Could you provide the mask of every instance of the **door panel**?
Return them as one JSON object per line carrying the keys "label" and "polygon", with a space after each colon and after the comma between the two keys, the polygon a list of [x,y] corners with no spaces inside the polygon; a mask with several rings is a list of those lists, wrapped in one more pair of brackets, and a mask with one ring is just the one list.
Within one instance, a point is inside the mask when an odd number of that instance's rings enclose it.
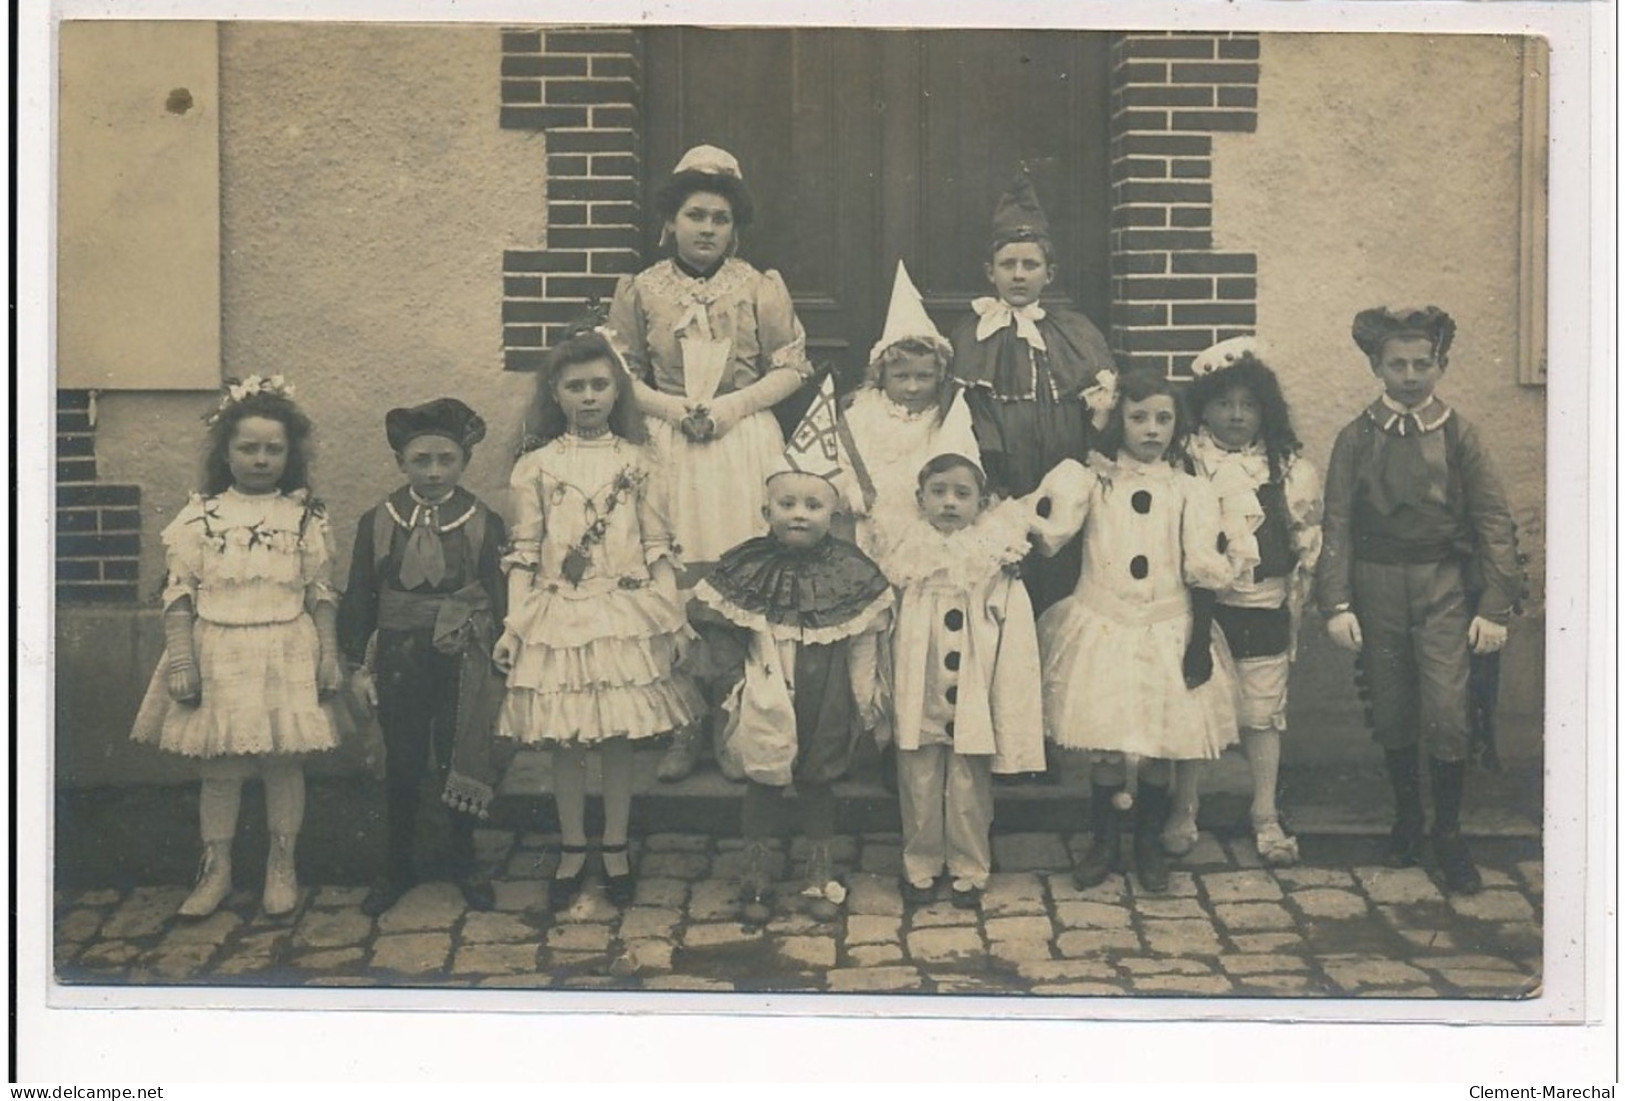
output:
{"label": "door panel", "polygon": [[[915,177],[912,224],[899,227],[905,255],[934,315],[953,316],[964,310],[971,298],[990,292],[984,272],[993,207],[1023,161],[1028,164],[1039,199],[1051,223],[1059,268],[1057,284],[1047,297],[1066,300],[1092,314],[1106,302],[1108,248],[1108,162],[1104,114],[1107,54],[1103,37],[1052,32],[914,33],[913,65],[887,69],[913,85],[914,142],[899,135],[896,145],[906,150],[914,163],[893,173]],[[1099,94],[1098,133],[1092,141],[1086,126],[1090,93]],[[908,97],[908,88],[900,87],[898,100]]]}
{"label": "door panel", "polygon": [[[1007,31],[731,30],[665,28],[648,31],[645,67],[645,172],[651,195],[687,147],[709,141],[737,155],[757,205],[757,224],[742,240],[742,256],[783,272],[807,328],[813,359],[835,365],[847,385],[855,382],[882,326],[896,260],[905,259],[938,325],[946,330],[976,295],[986,293],[985,253],[994,202],[1025,159],[1055,234],[1061,276],[1051,297],[1069,300],[1103,325],[1107,319],[1109,220],[1107,41],[1102,33]],[[653,256],[660,229],[650,217],[645,254]]]}
{"label": "door panel", "polygon": [[[851,338],[862,326],[862,305],[876,296],[870,252],[877,226],[878,192],[872,170],[877,131],[872,122],[871,35],[847,31],[723,31],[684,28],[651,31],[646,57],[645,166],[648,194],[652,195],[686,149],[705,142],[722,146],[737,156],[756,205],[756,224],[741,237],[741,255],[760,268],[778,268],[793,292],[814,359],[844,366],[852,360]],[[652,216],[646,234],[646,255],[654,256],[660,228]]]}

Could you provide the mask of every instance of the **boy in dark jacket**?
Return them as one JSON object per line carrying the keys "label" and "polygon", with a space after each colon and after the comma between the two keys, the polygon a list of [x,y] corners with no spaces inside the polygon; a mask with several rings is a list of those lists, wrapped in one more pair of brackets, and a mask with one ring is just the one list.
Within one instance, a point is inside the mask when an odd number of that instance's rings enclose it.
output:
{"label": "boy in dark jacket", "polygon": [[[1339,433],[1325,480],[1324,546],[1316,577],[1317,596],[1333,642],[1360,655],[1370,693],[1370,721],[1385,752],[1397,809],[1387,857],[1392,867],[1414,865],[1420,860],[1423,834],[1419,755],[1428,754],[1434,807],[1433,850],[1444,884],[1451,892],[1474,893],[1482,882],[1459,832],[1468,747],[1468,653],[1493,654],[1504,646],[1520,576],[1509,507],[1474,427],[1433,393],[1446,368],[1456,324],[1441,309],[1363,310],[1354,320],[1353,336],[1385,390]],[[1470,603],[1468,573],[1477,604]]]}
{"label": "boy in dark jacket", "polygon": [[487,911],[495,904],[491,882],[476,866],[473,835],[476,820],[487,816],[496,776],[491,753],[492,730],[502,686],[491,664],[495,625],[503,621],[507,588],[498,562],[507,537],[502,518],[458,483],[475,446],[485,435],[484,421],[461,401],[445,397],[416,407],[391,410],[386,416],[386,435],[407,482],[361,517],[339,616],[340,647],[354,670],[354,689],[376,708],[386,747],[387,865],[361,905],[373,917],[387,910],[418,881],[412,855],[419,787],[432,753],[447,778],[442,798],[449,806],[454,874],[469,907]]}

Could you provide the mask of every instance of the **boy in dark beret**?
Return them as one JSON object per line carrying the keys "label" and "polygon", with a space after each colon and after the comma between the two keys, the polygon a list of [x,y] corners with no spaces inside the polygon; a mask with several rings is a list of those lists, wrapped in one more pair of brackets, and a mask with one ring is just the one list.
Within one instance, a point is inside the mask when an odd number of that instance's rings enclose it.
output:
{"label": "boy in dark beret", "polygon": [[459,484],[475,444],[484,438],[485,424],[472,409],[453,398],[441,398],[419,406],[390,410],[385,419],[387,439],[406,482],[360,518],[346,591],[339,612],[340,645],[354,672],[353,689],[376,708],[386,747],[387,865],[361,905],[368,916],[383,914],[418,881],[412,854],[419,789],[432,753],[439,770],[447,775],[442,797],[450,816],[453,874],[470,908],[489,911],[494,904],[493,887],[474,859],[474,824],[488,815],[497,773],[491,749],[495,710],[501,703],[502,682],[491,663],[496,624],[503,622],[507,588],[498,562],[507,537],[502,517]]}
{"label": "boy in dark beret", "polygon": [[1497,653],[1505,644],[1509,619],[1521,584],[1509,505],[1475,428],[1433,393],[1447,366],[1456,324],[1441,309],[1426,309],[1367,309],[1356,316],[1352,333],[1385,391],[1338,435],[1327,472],[1322,552],[1316,578],[1317,596],[1333,642],[1360,655],[1370,695],[1369,719],[1384,753],[1397,807],[1387,855],[1390,866],[1412,866],[1420,861],[1424,832],[1420,779],[1420,753],[1427,751],[1434,807],[1433,850],[1446,889],[1461,894],[1479,891],[1482,882],[1459,831],[1468,748],[1468,655]]}

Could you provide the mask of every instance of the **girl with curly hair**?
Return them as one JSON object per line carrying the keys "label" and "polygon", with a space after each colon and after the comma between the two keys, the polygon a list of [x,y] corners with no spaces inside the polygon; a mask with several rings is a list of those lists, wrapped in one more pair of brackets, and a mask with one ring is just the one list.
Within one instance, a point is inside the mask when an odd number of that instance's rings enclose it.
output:
{"label": "girl with curly hair", "polygon": [[292,390],[279,375],[229,385],[218,409],[211,415],[202,492],[194,494],[163,533],[168,575],[163,595],[166,646],[134,724],[132,739],[201,763],[200,821],[204,850],[198,885],[180,907],[182,917],[197,919],[211,915],[230,892],[232,850],[244,778],[256,773],[263,777],[271,842],[262,902],[267,916],[286,916],[299,902],[294,850],[304,814],[303,755],[336,747],[335,725],[321,702],[339,690],[343,679],[336,633],[336,593],[330,582],[331,542],[325,509],[309,494],[310,422],[292,401]]}
{"label": "girl with curly hair", "polygon": [[[1277,781],[1286,722],[1287,689],[1297,630],[1320,551],[1321,485],[1315,467],[1303,457],[1277,377],[1264,361],[1255,337],[1239,337],[1217,344],[1196,358],[1189,399],[1200,423],[1188,447],[1194,472],[1210,481],[1219,497],[1230,554],[1257,561],[1219,592],[1215,614],[1236,663],[1242,745],[1250,763],[1253,785],[1251,821],[1259,854],[1268,865],[1289,866],[1298,860],[1297,841],[1284,832],[1277,807]],[[1172,813],[1163,835],[1164,848],[1177,856],[1189,851],[1196,841],[1201,761],[1179,764]]]}

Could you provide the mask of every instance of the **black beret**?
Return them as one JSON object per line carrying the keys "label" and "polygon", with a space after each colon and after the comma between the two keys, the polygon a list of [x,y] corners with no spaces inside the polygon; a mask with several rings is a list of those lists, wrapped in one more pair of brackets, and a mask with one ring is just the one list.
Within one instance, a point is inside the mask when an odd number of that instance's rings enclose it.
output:
{"label": "black beret", "polygon": [[466,452],[483,439],[486,431],[486,424],[471,408],[455,398],[438,398],[416,407],[391,409],[385,416],[386,433],[391,450],[401,452],[411,440],[424,435],[440,436],[456,441]]}

